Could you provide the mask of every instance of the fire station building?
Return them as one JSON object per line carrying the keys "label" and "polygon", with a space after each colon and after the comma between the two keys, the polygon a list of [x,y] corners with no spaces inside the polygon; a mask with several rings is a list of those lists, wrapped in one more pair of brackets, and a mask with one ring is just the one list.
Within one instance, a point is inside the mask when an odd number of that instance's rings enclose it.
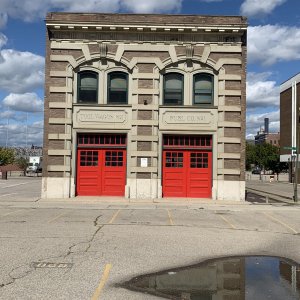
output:
{"label": "fire station building", "polygon": [[185,198],[201,198],[217,200],[245,200],[245,115],[246,91],[245,84],[247,23],[245,18],[238,16],[158,15],[78,13],[48,13],[46,20],[47,32],[46,53],[44,156],[42,198],[67,198],[79,196],[119,196],[132,199]]}

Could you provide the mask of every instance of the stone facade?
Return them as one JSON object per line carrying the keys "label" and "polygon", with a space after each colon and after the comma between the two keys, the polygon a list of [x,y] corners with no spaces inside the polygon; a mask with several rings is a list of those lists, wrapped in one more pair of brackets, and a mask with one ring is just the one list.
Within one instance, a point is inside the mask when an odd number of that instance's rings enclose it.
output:
{"label": "stone facade", "polygon": [[[246,77],[246,37],[247,23],[244,17],[167,15],[96,14],[64,13],[48,13],[46,20],[47,31],[46,44],[45,118],[44,149],[44,160],[42,198],[67,198],[76,196],[76,149],[77,134],[81,132],[104,133],[124,133],[127,137],[127,160],[125,198],[148,199],[162,198],[162,139],[165,134],[200,135],[210,135],[212,139],[212,200],[245,200],[245,137]],[[83,70],[96,70],[102,80],[97,104],[91,105],[77,103],[77,73]],[[128,103],[124,105],[107,105],[106,81],[107,74],[112,70],[125,72],[128,76]],[[184,77],[184,104],[179,106],[163,106],[163,76],[169,72],[181,73]],[[193,76],[199,72],[204,72],[213,76],[213,102],[209,105],[193,105]],[[147,158],[147,167],[141,166],[141,158]]]}

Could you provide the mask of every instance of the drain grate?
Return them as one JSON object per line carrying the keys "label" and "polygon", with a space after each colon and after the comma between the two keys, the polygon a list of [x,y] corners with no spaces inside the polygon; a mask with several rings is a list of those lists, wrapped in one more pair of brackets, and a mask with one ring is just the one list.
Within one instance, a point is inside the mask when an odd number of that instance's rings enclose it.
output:
{"label": "drain grate", "polygon": [[71,263],[60,263],[44,262],[32,262],[32,267],[37,268],[57,268],[61,269],[70,268],[74,265]]}

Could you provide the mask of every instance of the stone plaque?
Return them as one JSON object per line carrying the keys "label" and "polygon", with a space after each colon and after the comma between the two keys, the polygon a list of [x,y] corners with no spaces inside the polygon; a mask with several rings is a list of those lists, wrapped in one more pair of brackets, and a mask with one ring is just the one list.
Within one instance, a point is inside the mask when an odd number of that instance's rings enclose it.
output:
{"label": "stone plaque", "polygon": [[118,111],[106,110],[102,111],[88,110],[79,110],[77,116],[77,120],[80,122],[84,122],[84,123],[88,122],[97,123],[124,123],[126,120],[126,113],[123,111]]}
{"label": "stone plaque", "polygon": [[206,110],[200,109],[164,108],[160,108],[159,112],[160,118],[159,128],[162,130],[198,130],[204,130],[208,131],[217,129],[217,109],[208,109]]}
{"label": "stone plaque", "polygon": [[75,106],[73,113],[73,128],[108,129],[131,129],[131,108],[129,107],[119,108],[121,107],[89,107]]}
{"label": "stone plaque", "polygon": [[175,111],[177,112],[165,112],[163,120],[165,124],[203,124],[207,125],[211,123],[212,121],[212,116],[210,112],[203,112],[199,113],[195,112],[179,112]]}

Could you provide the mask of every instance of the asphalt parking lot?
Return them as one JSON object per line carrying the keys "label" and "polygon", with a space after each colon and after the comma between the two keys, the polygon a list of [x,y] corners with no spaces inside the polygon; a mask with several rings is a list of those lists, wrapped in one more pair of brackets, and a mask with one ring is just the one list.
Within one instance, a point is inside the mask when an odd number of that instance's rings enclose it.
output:
{"label": "asphalt parking lot", "polygon": [[110,202],[86,201],[39,201],[40,178],[19,178],[0,182],[0,299],[158,299],[157,297],[135,292],[119,287],[119,284],[138,275],[194,264],[210,258],[251,254],[260,255],[269,255],[285,257],[300,263],[300,207],[280,204],[234,204],[181,203],[123,203],[118,199]]}

